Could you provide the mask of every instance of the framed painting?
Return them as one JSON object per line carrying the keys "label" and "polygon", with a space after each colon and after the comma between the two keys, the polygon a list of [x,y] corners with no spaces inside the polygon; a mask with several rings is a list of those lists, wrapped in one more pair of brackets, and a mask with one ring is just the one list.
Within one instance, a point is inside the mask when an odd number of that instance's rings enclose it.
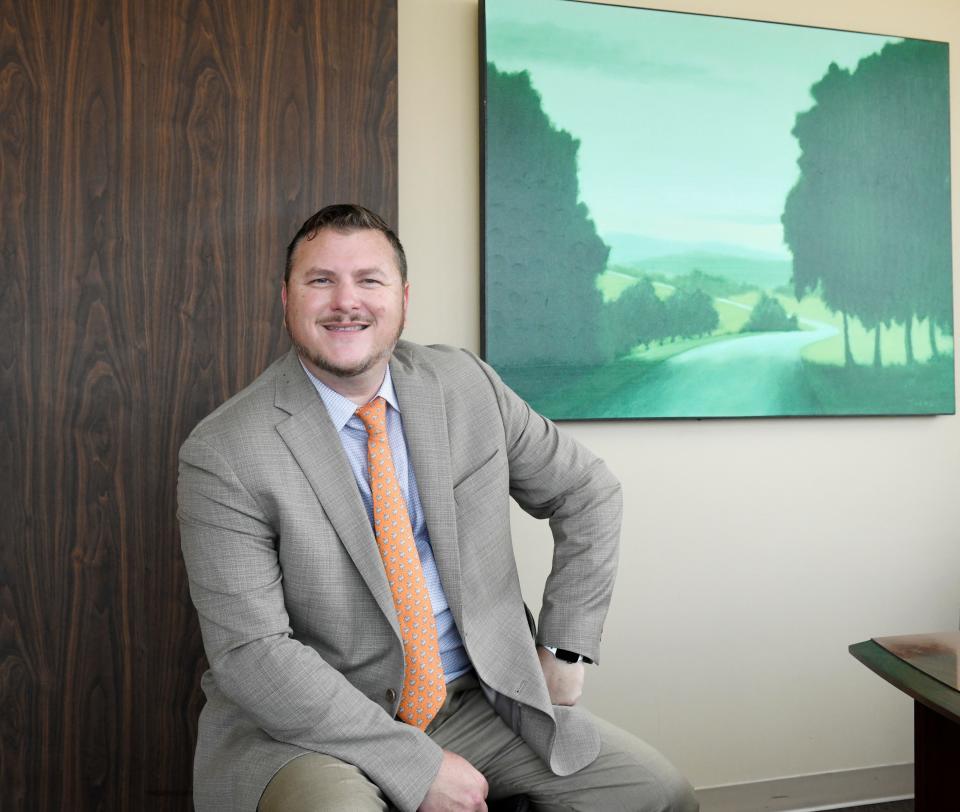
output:
{"label": "framed painting", "polygon": [[948,44],[933,41],[566,0],[484,0],[481,11],[483,354],[505,381],[539,411],[554,419],[663,418],[954,413]]}

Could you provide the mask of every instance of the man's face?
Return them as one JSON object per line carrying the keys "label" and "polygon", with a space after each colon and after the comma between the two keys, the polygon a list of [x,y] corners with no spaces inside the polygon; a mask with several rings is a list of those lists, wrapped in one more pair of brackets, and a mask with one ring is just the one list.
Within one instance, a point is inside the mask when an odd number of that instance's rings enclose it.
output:
{"label": "man's face", "polygon": [[324,229],[309,240],[304,240],[295,248],[289,280],[283,285],[282,296],[287,330],[302,359],[320,380],[345,395],[379,387],[391,354],[404,326],[408,297],[408,285],[402,281],[392,246],[380,231],[364,230],[345,233]]}

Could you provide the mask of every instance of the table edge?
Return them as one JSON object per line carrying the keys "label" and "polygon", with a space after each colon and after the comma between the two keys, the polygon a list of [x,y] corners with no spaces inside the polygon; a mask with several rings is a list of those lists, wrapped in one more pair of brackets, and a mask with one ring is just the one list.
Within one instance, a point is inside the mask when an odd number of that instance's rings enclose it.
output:
{"label": "table edge", "polygon": [[960,693],[947,685],[893,654],[872,639],[849,645],[848,650],[853,657],[889,683],[933,711],[960,725]]}

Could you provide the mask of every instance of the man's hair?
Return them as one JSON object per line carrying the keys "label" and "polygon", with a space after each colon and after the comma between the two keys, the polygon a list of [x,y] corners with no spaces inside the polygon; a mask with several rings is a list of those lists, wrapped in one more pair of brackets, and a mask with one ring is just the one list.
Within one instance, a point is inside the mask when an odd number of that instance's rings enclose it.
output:
{"label": "man's hair", "polygon": [[361,206],[354,204],[333,204],[323,208],[306,220],[287,247],[284,279],[285,283],[289,282],[294,253],[300,242],[313,239],[321,231],[328,229],[343,233],[349,233],[362,230],[375,230],[383,234],[393,248],[401,279],[405,284],[407,277],[407,264],[404,250],[397,235],[380,216]]}

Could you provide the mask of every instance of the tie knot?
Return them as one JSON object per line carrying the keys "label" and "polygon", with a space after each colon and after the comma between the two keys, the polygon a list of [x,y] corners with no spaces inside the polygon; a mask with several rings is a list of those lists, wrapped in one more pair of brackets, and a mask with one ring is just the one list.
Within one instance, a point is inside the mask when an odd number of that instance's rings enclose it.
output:
{"label": "tie knot", "polygon": [[386,402],[383,398],[378,396],[367,404],[361,407],[356,410],[356,415],[360,418],[367,430],[368,434],[377,434],[386,430],[385,424],[386,406]]}

